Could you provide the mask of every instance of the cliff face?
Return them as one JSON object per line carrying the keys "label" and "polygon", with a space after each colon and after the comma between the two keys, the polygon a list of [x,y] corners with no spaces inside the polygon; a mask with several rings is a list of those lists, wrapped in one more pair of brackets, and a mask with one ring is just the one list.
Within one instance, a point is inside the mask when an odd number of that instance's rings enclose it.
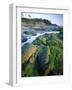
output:
{"label": "cliff face", "polygon": [[49,20],[43,19],[31,19],[25,18],[21,18],[21,22],[22,30],[25,29],[25,30],[30,29],[39,29],[37,30],[42,29],[59,29],[59,26],[55,24],[52,24]]}
{"label": "cliff face", "polygon": [[51,25],[51,22],[49,20],[41,19],[32,19],[22,18],[21,21],[22,19],[22,23],[24,26],[28,26],[26,25],[31,26],[40,26]]}

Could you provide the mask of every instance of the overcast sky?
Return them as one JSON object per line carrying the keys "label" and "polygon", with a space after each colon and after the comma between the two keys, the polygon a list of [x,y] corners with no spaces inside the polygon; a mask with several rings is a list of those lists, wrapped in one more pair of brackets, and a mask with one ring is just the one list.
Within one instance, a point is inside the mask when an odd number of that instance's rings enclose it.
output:
{"label": "overcast sky", "polygon": [[22,13],[22,17],[27,18],[40,18],[50,20],[52,24],[56,24],[60,26],[63,26],[63,14],[52,14],[48,13],[50,14],[47,14],[43,13],[45,14],[33,13]]}

